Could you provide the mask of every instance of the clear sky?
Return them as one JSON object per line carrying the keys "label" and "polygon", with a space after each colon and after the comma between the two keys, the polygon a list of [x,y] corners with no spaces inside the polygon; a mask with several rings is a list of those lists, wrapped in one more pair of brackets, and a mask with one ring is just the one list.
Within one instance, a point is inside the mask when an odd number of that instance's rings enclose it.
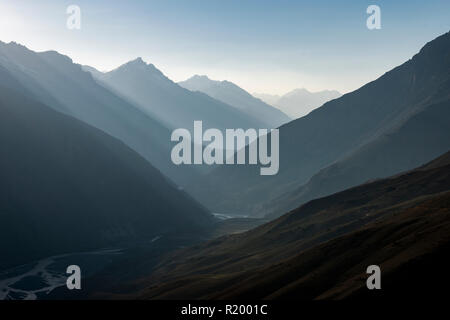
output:
{"label": "clear sky", "polygon": [[[336,1],[266,0],[137,0],[116,1],[98,0],[0,0],[0,40],[6,42],[15,41],[37,51],[55,50],[71,57],[75,62],[90,65],[104,71],[112,69],[139,56],[148,62],[152,63],[174,81],[184,80],[195,74],[207,74],[211,79],[232,81],[250,92],[282,94],[295,88],[304,87],[310,90],[336,89],[344,93],[355,89],[405,61],[418,51],[425,43],[450,30],[450,0],[375,1],[347,0]],[[381,30],[368,30],[366,26],[366,9],[371,3],[381,7]],[[69,30],[66,26],[66,8],[73,4],[81,7],[81,30]]]}

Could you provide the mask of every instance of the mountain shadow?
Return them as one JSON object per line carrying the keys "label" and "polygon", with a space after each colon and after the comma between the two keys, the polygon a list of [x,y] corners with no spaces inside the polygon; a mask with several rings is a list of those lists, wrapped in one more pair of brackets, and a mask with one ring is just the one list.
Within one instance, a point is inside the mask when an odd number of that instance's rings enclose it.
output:
{"label": "mountain shadow", "polygon": [[[116,288],[112,291],[98,292],[92,296],[103,297],[158,299],[292,299],[298,300],[356,298],[438,298],[440,293],[433,289],[437,285],[446,285],[450,283],[446,270],[450,266],[446,257],[450,243],[450,151],[435,160],[407,173],[355,187],[327,197],[311,201],[273,221],[248,232],[225,236],[194,247],[178,251],[168,256],[148,276],[140,278],[126,286]],[[382,271],[382,291],[368,291],[366,285],[366,270],[369,265],[379,265]]]}
{"label": "mountain shadow", "polygon": [[[191,185],[191,192],[214,212],[242,212],[255,215],[270,213],[277,215],[317,196],[322,196],[371,179],[382,178],[401,171],[409,170],[432,159],[450,148],[450,127],[448,121],[450,85],[450,33],[446,33],[427,44],[410,60],[357,90],[327,103],[305,116],[280,127],[280,161],[278,174],[273,176],[260,176],[258,166],[245,165],[239,166],[223,166],[212,171],[202,185]],[[285,199],[289,205],[283,207]]]}
{"label": "mountain shadow", "polygon": [[157,119],[152,117],[131,102],[119,96],[95,80],[89,72],[83,71],[80,65],[73,63],[71,59],[54,51],[34,52],[21,45],[12,42],[7,44],[0,42],[0,65],[9,71],[12,77],[32,94],[34,99],[58,111],[76,118],[113,136],[126,144],[150,162],[154,166],[179,185],[183,184],[193,179],[197,174],[192,167],[180,167],[173,164],[170,157],[171,149],[173,145],[170,140],[171,130]]}
{"label": "mountain shadow", "polygon": [[214,219],[207,210],[182,191],[137,153],[115,138],[74,118],[63,114],[35,100],[35,95],[26,88],[7,70],[0,66],[0,254],[0,268],[6,268],[51,255],[114,246],[124,246],[130,243],[147,241],[156,236],[175,234],[189,234],[200,239]]}

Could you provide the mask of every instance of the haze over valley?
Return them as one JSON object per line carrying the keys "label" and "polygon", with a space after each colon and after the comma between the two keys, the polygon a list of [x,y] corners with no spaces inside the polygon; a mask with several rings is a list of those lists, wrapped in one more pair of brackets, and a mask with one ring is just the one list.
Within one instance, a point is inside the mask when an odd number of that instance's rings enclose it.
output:
{"label": "haze over valley", "polygon": [[[169,300],[358,300],[440,299],[436,286],[447,287],[450,282],[447,259],[450,239],[450,30],[447,2],[434,1],[404,5],[389,2],[373,7],[373,16],[364,4],[243,1],[166,1],[109,3],[85,1],[67,7],[57,1],[45,0],[40,3],[9,2],[0,4],[0,300],[130,299]],[[366,280],[371,269],[382,274],[382,289]],[[83,285],[71,287],[69,278]]]}

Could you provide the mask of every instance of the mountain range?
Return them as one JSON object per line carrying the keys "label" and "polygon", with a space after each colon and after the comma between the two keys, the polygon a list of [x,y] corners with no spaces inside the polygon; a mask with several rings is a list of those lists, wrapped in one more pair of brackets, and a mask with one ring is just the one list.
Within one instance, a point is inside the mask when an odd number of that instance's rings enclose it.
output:
{"label": "mountain range", "polygon": [[200,237],[215,220],[206,209],[183,192],[142,157],[123,143],[102,131],[37,101],[36,96],[5,68],[0,66],[0,173],[0,268],[10,267],[53,255],[129,244],[135,242],[150,241],[154,236],[190,234],[194,237]]}
{"label": "mountain range", "polygon": [[382,178],[398,172],[411,169],[432,159],[450,148],[450,118],[448,114],[450,105],[450,33],[446,33],[425,45],[413,58],[357,90],[326,103],[306,116],[279,127],[280,145],[280,169],[277,175],[261,177],[256,167],[250,165],[226,166],[213,170],[202,184],[193,185],[191,189],[192,194],[214,212],[277,216],[311,199],[339,191],[372,179]]}
{"label": "mountain range", "polygon": [[311,92],[304,88],[298,88],[300,89],[295,89],[283,95],[273,95],[261,93],[255,93],[252,95],[269,104],[274,106],[289,116],[293,119],[297,119],[306,115],[313,110],[321,106],[325,103],[329,101],[340,97],[342,94],[334,90],[326,90],[315,92]]}
{"label": "mountain range", "polygon": [[40,102],[51,107],[55,110],[76,118],[109,134],[125,143],[147,160],[160,171],[178,184],[191,179],[194,174],[192,168],[175,166],[170,160],[171,143],[170,138],[171,130],[160,122],[125,99],[117,95],[97,82],[88,72],[83,71],[80,65],[73,63],[71,59],[54,51],[36,53],[23,46],[12,42],[7,44],[0,41],[0,65],[6,69]]}
{"label": "mountain range", "polygon": [[[429,42],[409,60],[355,91],[340,96],[338,92],[311,93],[304,89],[298,89],[282,97],[251,95],[230,81],[214,81],[205,76],[195,76],[179,83],[173,82],[154,66],[138,58],[106,73],[74,63],[70,58],[54,51],[36,52],[14,42],[0,44],[0,271],[8,269],[0,278],[23,271],[38,260],[52,256],[109,248],[120,249],[122,256],[108,262],[83,282],[82,298],[191,299],[290,299],[393,298],[399,295],[438,295],[432,289],[435,284],[449,285],[447,256],[450,243],[450,31]],[[171,132],[177,128],[191,129],[195,120],[202,120],[204,128],[279,128],[279,172],[271,176],[260,176],[260,167],[251,164],[214,166],[177,166],[171,162]],[[366,290],[366,266],[376,264],[383,269],[383,294]],[[61,287],[49,297],[61,298],[75,294]],[[249,149],[258,144],[256,139],[244,148]]]}
{"label": "mountain range", "polygon": [[255,117],[260,121],[265,124],[267,128],[276,128],[292,120],[285,114],[279,110],[256,98],[251,95],[243,89],[231,82],[227,81],[218,81],[212,80],[205,76],[196,75],[186,80],[178,83],[181,86],[193,92],[197,91],[202,92],[214,98],[230,105],[253,117]]}
{"label": "mountain range", "polygon": [[213,98],[202,92],[193,92],[182,87],[168,78],[152,64],[145,63],[140,57],[109,72],[103,73],[96,71],[91,67],[84,69],[92,72],[93,76],[101,83],[123,97],[131,101],[147,114],[156,119],[170,129],[182,128],[191,129],[195,120],[202,120],[204,128],[216,128],[222,130],[229,128],[263,128],[268,127],[266,123],[253,116],[227,104]]}

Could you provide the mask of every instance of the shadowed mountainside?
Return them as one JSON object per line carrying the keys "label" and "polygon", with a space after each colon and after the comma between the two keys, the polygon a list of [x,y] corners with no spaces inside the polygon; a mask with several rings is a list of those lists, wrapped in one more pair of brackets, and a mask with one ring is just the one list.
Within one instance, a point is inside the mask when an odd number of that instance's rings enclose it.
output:
{"label": "shadowed mountainside", "polygon": [[[113,289],[116,294],[98,292],[95,296],[155,299],[255,299],[270,298],[301,299],[362,297],[368,294],[365,288],[366,268],[372,264],[380,265],[383,272],[383,297],[392,297],[399,293],[424,296],[431,293],[420,289],[432,286],[428,281],[439,277],[443,283],[448,283],[445,270],[445,256],[450,244],[450,151],[431,163],[404,174],[355,187],[327,197],[311,201],[274,221],[244,233],[221,237],[203,244],[176,252],[168,256],[147,276],[125,286]],[[415,280],[408,283],[408,278],[413,275]],[[431,277],[436,269],[440,274]]]}
{"label": "shadowed mountainside", "polygon": [[124,144],[103,132],[64,114],[58,112],[35,100],[35,96],[24,87],[4,68],[0,66],[0,200],[0,268],[5,268],[55,254],[93,249],[141,241],[149,241],[152,237],[167,234],[191,234],[195,237],[202,237],[214,220],[207,210],[181,191],[143,158]]}
{"label": "shadowed mountainside", "polygon": [[125,99],[118,96],[94,80],[91,74],[82,70],[81,66],[73,63],[71,59],[54,51],[41,52],[37,53],[13,42],[7,44],[0,41],[0,65],[9,71],[12,77],[32,95],[34,99],[60,112],[67,114],[101,130],[122,141],[146,159],[154,166],[175,182],[181,184],[192,179],[196,174],[192,167],[180,167],[173,164],[170,160],[170,153],[172,146],[170,139],[171,131],[159,121]]}
{"label": "shadowed mountainside", "polygon": [[242,112],[238,109],[215,99],[201,92],[192,92],[180,86],[169,79],[152,64],[145,63],[140,57],[106,73],[92,72],[93,76],[108,87],[137,105],[146,113],[159,120],[171,129],[178,128],[192,129],[194,120],[202,120],[204,128],[226,129],[231,128],[265,128],[265,123],[250,115]]}
{"label": "shadowed mountainside", "polygon": [[375,141],[364,146],[345,158],[323,169],[313,176],[308,183],[292,192],[285,194],[261,207],[269,218],[274,218],[303,204],[310,200],[328,195],[365,182],[375,178],[394,174],[426,162],[430,155],[438,155],[449,148],[450,134],[450,99],[433,105],[415,115],[394,131],[384,135]]}
{"label": "shadowed mountainside", "polygon": [[[259,166],[244,165],[238,166],[223,166],[212,171],[202,184],[191,185],[190,191],[214,212],[244,212],[248,214],[259,215],[269,213],[282,214],[287,207],[275,205],[302,195],[289,204],[291,208],[317,196],[325,195],[371,179],[380,178],[416,167],[450,149],[450,127],[448,123],[450,84],[450,32],[428,43],[410,60],[357,90],[327,103],[303,117],[280,127],[279,174],[272,176],[259,176]],[[320,172],[314,179],[320,182],[314,191],[314,185],[305,186],[300,195],[288,195],[289,199],[282,198],[287,194],[304,186],[315,175]],[[323,175],[324,179],[317,180]]]}

